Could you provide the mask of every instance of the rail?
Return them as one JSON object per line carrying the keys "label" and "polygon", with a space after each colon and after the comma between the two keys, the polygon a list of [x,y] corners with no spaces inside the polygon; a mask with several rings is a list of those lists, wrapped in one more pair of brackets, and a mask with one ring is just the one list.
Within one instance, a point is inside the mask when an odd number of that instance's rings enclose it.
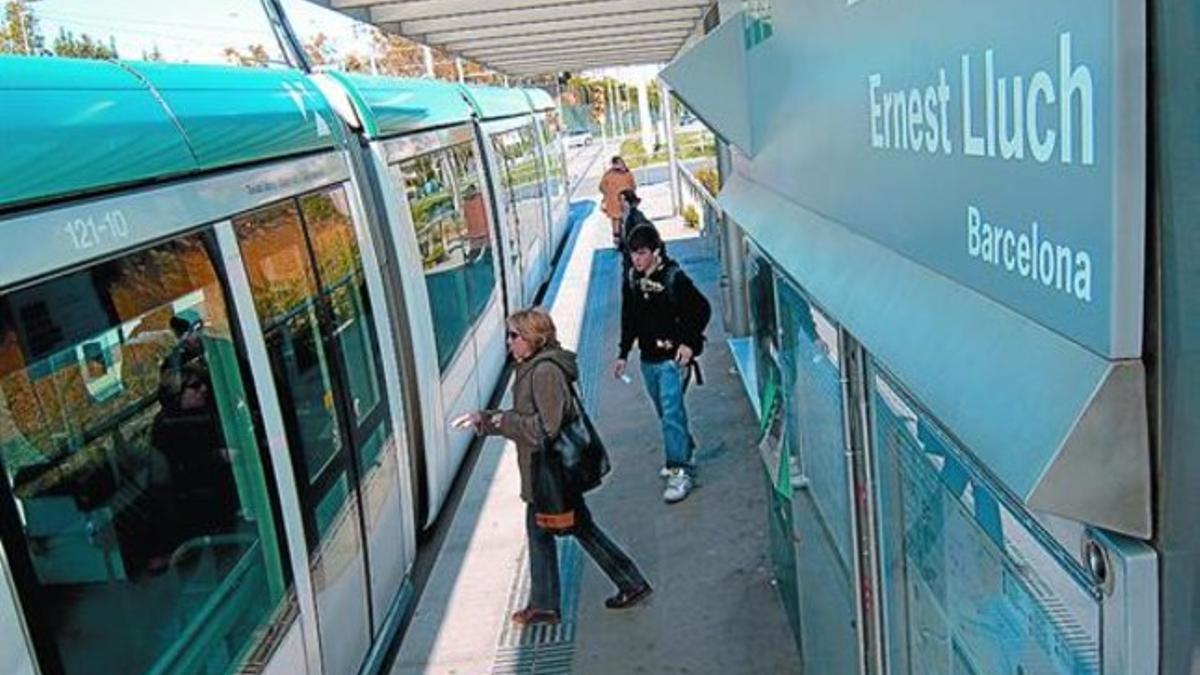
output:
{"label": "rail", "polygon": [[704,203],[707,208],[712,209],[715,216],[719,217],[723,216],[723,211],[716,199],[691,171],[681,161],[678,165],[678,172],[695,198]]}

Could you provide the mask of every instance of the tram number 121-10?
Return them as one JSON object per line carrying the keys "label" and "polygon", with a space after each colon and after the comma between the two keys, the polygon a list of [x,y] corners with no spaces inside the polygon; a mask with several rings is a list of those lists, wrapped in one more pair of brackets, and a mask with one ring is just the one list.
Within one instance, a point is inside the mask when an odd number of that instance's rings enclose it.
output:
{"label": "tram number 121-10", "polygon": [[124,213],[118,209],[104,213],[100,218],[89,216],[70,220],[65,224],[64,229],[69,236],[75,249],[80,250],[89,249],[102,244],[107,240],[123,239],[129,236],[129,227]]}

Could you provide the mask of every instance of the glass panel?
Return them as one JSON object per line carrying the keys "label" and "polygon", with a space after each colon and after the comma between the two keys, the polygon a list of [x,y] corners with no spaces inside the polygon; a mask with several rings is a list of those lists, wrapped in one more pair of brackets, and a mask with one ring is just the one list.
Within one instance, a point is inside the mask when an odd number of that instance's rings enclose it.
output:
{"label": "glass panel", "polygon": [[467,218],[453,186],[455,178],[449,151],[441,150],[399,163],[398,168],[408,199],[419,251],[422,255],[426,285],[433,319],[439,366],[444,372],[465,339],[470,326],[470,313],[468,307],[466,263],[472,254]]}
{"label": "glass panel", "polygon": [[567,183],[564,159],[560,142],[559,126],[557,112],[552,110],[543,116],[540,136],[545,149],[547,161],[546,166],[547,186],[550,197],[559,198],[564,194]]}
{"label": "glass panel", "polygon": [[876,454],[885,648],[890,672],[919,675],[1009,673],[1028,675],[1087,675],[1101,672],[1099,593],[1032,517],[1004,497],[972,464],[972,460],[880,372],[872,368],[874,445]]}
{"label": "glass panel", "polygon": [[268,479],[244,386],[223,294],[203,238],[195,235],[0,296],[0,450],[5,480],[0,492],[8,531],[21,533],[24,549],[7,551],[10,556],[27,556],[34,579],[18,578],[21,593],[47,648],[42,660],[57,661],[65,673],[232,672],[270,652],[286,613],[291,582],[283,564]]}
{"label": "glass panel", "polygon": [[800,583],[800,613],[802,653],[806,672],[852,673],[858,670],[852,524],[853,514],[843,413],[843,394],[837,328],[799,290],[781,278],[777,285],[780,334],[780,367],[785,408],[786,439],[790,458],[795,522]]}
{"label": "glass panel", "polygon": [[755,349],[755,361],[758,380],[760,405],[766,419],[768,409],[779,393],[780,375],[776,358],[778,350],[777,337],[777,324],[775,312],[775,288],[774,273],[770,262],[747,240],[748,249],[746,260],[749,295],[749,306]]}
{"label": "glass panel", "polygon": [[333,327],[346,375],[355,423],[360,425],[373,414],[381,411],[382,398],[380,382],[381,376],[375,334],[356,236],[350,217],[346,194],[341,187],[301,197],[300,203],[306,227],[312,242],[322,293],[328,297],[333,317]]}
{"label": "glass panel", "polygon": [[[520,255],[522,251],[520,219],[517,209],[517,203],[508,155],[509,151],[509,134],[494,134],[489,137],[495,162],[498,197],[504,208],[504,221],[502,229],[506,232],[506,250],[509,257],[506,266],[510,274],[516,273],[512,276],[519,284],[523,276],[520,272],[524,265]],[[524,297],[521,288],[510,289],[509,294],[518,296],[518,300]]]}
{"label": "glass panel", "polygon": [[466,223],[466,287],[468,299],[469,320],[472,325],[478,320],[491,298],[496,284],[496,278],[491,227],[485,197],[480,185],[479,165],[474,145],[468,142],[450,149],[457,199]]}
{"label": "glass panel", "polygon": [[509,149],[510,171],[522,229],[522,241],[527,260],[534,260],[541,253],[546,227],[543,209],[544,183],[544,168],[535,142],[533,126],[529,125],[512,132]]}
{"label": "glass panel", "polygon": [[837,327],[789,283],[779,285],[779,302],[782,339],[784,382],[787,405],[787,435],[789,451],[810,495],[825,533],[836,547],[843,572],[849,577],[853,568],[852,505],[850,495],[847,451],[843,415],[843,397]]}
{"label": "glass panel", "polygon": [[[337,393],[333,357],[334,312],[316,294],[316,276],[296,202],[289,201],[238,217],[233,222],[257,307],[269,307],[273,313],[263,320],[265,339],[300,492],[317,607],[322,661],[327,672],[354,672],[369,647],[370,628],[361,519],[350,455],[353,437],[346,439],[339,407],[346,399]],[[340,282],[348,271],[352,278],[357,259],[346,255],[346,239],[339,231],[337,201],[327,193],[321,193],[305,199],[305,213],[316,226],[313,238],[321,236],[320,272]]]}
{"label": "glass panel", "polygon": [[257,310],[264,327],[277,385],[285,401],[283,408],[285,416],[292,425],[288,435],[293,448],[300,448],[302,464],[307,472],[306,483],[316,485],[327,472],[339,473],[345,470],[340,457],[343,444],[335,413],[330,368],[321,338],[316,301],[316,284],[296,206],[289,201],[239,217],[234,223]]}

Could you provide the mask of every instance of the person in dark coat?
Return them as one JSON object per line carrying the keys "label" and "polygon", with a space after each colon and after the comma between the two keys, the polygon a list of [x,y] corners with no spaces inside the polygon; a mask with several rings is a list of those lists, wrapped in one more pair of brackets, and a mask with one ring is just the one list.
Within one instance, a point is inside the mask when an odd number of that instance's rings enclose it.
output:
{"label": "person in dark coat", "polygon": [[615,243],[622,257],[622,278],[627,277],[632,264],[630,251],[628,243],[630,236],[634,230],[644,227],[649,228],[657,235],[658,231],[653,223],[640,209],[641,199],[632,188],[621,192],[619,196],[622,211],[621,226],[619,232],[615,237]]}
{"label": "person in dark coat", "polygon": [[[507,340],[509,350],[516,362],[511,409],[498,411],[482,410],[469,414],[467,419],[481,434],[502,436],[515,442],[521,481],[521,498],[527,505],[526,523],[531,581],[529,604],[511,617],[518,624],[556,623],[561,619],[559,570],[555,535],[536,524],[532,490],[534,453],[541,452],[543,439],[556,437],[561,429],[578,415],[570,388],[579,376],[576,355],[560,346],[556,339],[556,329],[550,316],[540,308],[515,312],[508,320]],[[576,524],[570,533],[617,587],[617,593],[604,602],[609,609],[622,609],[636,604],[651,594],[651,587],[634,563],[597,525],[580,496],[575,512]]]}

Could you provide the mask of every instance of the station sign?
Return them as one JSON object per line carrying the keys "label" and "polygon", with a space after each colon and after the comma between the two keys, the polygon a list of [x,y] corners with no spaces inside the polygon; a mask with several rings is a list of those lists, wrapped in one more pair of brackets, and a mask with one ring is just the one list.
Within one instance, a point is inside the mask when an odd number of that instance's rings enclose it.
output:
{"label": "station sign", "polygon": [[1145,4],[1122,0],[997,0],[967,3],[947,0],[824,0],[777,7],[776,38],[748,55],[755,90],[773,99],[753,121],[764,143],[752,162],[738,162],[738,169],[813,212],[864,235],[1024,315],[1107,358],[1140,357],[1145,227]]}

